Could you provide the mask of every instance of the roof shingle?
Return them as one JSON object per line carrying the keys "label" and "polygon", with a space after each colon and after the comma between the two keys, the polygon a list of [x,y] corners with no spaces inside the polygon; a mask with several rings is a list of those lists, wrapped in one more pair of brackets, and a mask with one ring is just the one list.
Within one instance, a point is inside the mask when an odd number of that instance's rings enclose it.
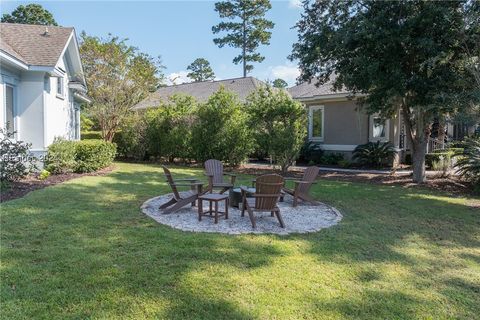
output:
{"label": "roof shingle", "polygon": [[[51,26],[22,24],[0,23],[0,50],[1,50],[28,65],[45,66],[55,66],[57,63],[73,31],[73,28]],[[48,34],[44,33],[48,27]]]}
{"label": "roof shingle", "polygon": [[246,77],[244,78],[238,78],[215,81],[194,82],[175,85],[160,88],[156,91],[152,93],[145,99],[136,105],[133,109],[141,109],[158,106],[162,103],[168,102],[169,97],[181,93],[190,95],[197,99],[197,101],[202,102],[206,101],[214,92],[218,91],[221,86],[223,86],[228,90],[235,92],[241,101],[245,101],[246,98],[252,91],[265,84],[261,81],[252,77]]}
{"label": "roof shingle", "polygon": [[296,86],[289,88],[288,91],[294,99],[302,99],[315,97],[320,96],[338,94],[349,94],[349,92],[343,88],[337,91],[333,90],[333,83],[335,79],[333,75],[330,80],[324,84],[317,87],[314,79],[310,82],[304,82]]}

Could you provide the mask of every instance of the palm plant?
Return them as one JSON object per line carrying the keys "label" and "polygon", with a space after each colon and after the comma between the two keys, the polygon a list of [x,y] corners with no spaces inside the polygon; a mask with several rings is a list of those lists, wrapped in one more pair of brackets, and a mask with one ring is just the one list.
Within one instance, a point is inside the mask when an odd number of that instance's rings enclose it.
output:
{"label": "palm plant", "polygon": [[464,149],[463,152],[458,152],[454,155],[457,159],[455,166],[457,169],[457,173],[467,180],[480,187],[480,138],[467,138],[463,144]]}
{"label": "palm plant", "polygon": [[382,142],[379,141],[375,142],[371,142],[357,146],[353,152],[353,156],[352,159],[363,165],[375,167],[379,167],[385,164],[391,160],[395,154],[394,148],[392,144],[388,142]]}

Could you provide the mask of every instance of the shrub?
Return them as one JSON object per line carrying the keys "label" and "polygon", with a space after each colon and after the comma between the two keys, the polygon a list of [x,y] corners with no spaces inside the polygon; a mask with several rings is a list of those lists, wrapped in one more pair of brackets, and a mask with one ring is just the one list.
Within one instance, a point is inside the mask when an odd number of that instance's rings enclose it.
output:
{"label": "shrub", "polygon": [[81,134],[81,140],[102,139],[101,132],[99,131],[82,131]]}
{"label": "shrub", "polygon": [[330,153],[323,155],[320,159],[320,164],[329,165],[336,165],[340,163],[340,162],[344,160],[344,155],[340,153]]}
{"label": "shrub", "polygon": [[319,144],[315,143],[311,141],[306,141],[308,142],[305,142],[300,151],[299,160],[307,163],[318,164],[321,162],[321,159],[324,153]]}
{"label": "shrub", "polygon": [[197,108],[197,103],[193,97],[185,95],[175,95],[170,98],[169,104],[161,105],[158,109],[148,110],[147,117],[146,141],[150,154],[159,157],[167,157],[171,163],[175,158],[190,159],[193,157],[192,152],[192,127],[194,120],[194,114]]}
{"label": "shrub", "polygon": [[450,166],[451,164],[451,158],[453,154],[453,152],[446,151],[442,152],[438,152],[430,153],[429,153],[425,155],[425,163],[427,167],[435,170],[434,166],[440,166],[440,164]]}
{"label": "shrub", "polygon": [[480,138],[467,138],[463,143],[464,148],[463,152],[458,152],[454,155],[457,159],[455,166],[459,174],[468,181],[472,182],[474,185],[476,190],[480,190]]}
{"label": "shrub", "polygon": [[44,180],[48,178],[51,174],[50,172],[44,169],[45,170],[43,170],[39,173],[38,178],[40,180]]}
{"label": "shrub", "polygon": [[71,172],[75,170],[76,160],[75,162],[76,154],[76,142],[60,139],[56,139],[48,148],[47,155],[45,161],[45,169],[54,174],[61,174]]}
{"label": "shrub", "polygon": [[338,165],[343,168],[347,168],[351,166],[351,162],[349,160],[343,159],[339,161],[338,160]]}
{"label": "shrub", "polygon": [[16,181],[24,177],[34,170],[36,169],[35,164],[35,158],[30,155],[29,150],[31,145],[22,141],[16,141],[14,138],[14,133],[8,132],[8,128],[6,129],[0,128],[0,181],[2,186],[8,185],[8,182]]}
{"label": "shrub", "polygon": [[221,87],[216,93],[212,94],[206,103],[198,105],[197,118],[193,127],[192,134],[192,149],[195,160],[202,162],[212,158],[227,162],[231,165],[237,165],[244,161],[253,150],[253,146],[251,130],[247,122],[247,116],[242,105],[234,94]]}
{"label": "shrub", "polygon": [[146,140],[147,124],[145,112],[139,112],[137,113],[133,113],[125,119],[120,128],[120,131],[115,134],[114,138],[114,142],[117,146],[117,154],[119,158],[138,160],[144,160],[147,156],[147,144]]}
{"label": "shrub", "polygon": [[267,86],[262,86],[250,95],[247,99],[246,109],[249,114],[249,127],[254,128],[253,132],[257,148],[267,151],[267,153],[275,162],[281,166],[282,172],[286,172],[296,159],[305,140],[306,132],[306,112],[304,106],[299,102],[294,100],[283,90],[276,90]]}
{"label": "shrub", "polygon": [[375,167],[379,167],[386,164],[392,160],[395,154],[394,148],[392,144],[388,142],[382,142],[378,141],[376,142],[371,142],[357,146],[353,152],[353,155],[352,159],[356,160],[359,164]]}
{"label": "shrub", "polygon": [[116,145],[102,140],[92,140],[70,141],[59,139],[49,146],[45,163],[46,170],[50,171],[51,173],[58,174],[66,173],[74,171],[79,173],[90,172],[106,167],[112,163],[116,153]]}
{"label": "shrub", "polygon": [[92,172],[108,166],[112,163],[115,157],[116,153],[116,145],[112,143],[101,140],[84,140],[75,142],[76,157],[75,158],[76,163],[75,166],[75,172],[83,173],[86,172]]}

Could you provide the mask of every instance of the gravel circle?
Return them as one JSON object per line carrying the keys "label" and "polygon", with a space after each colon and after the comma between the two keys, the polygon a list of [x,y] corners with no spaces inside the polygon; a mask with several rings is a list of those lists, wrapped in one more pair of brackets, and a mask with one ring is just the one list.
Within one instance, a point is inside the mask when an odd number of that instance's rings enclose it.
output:
{"label": "gravel circle", "polygon": [[[254,230],[246,212],[245,217],[241,217],[241,211],[236,208],[230,207],[228,220],[220,216],[218,224],[214,224],[213,218],[207,217],[202,217],[202,221],[198,221],[198,214],[197,207],[193,207],[187,206],[174,213],[168,214],[163,214],[159,208],[160,205],[168,201],[172,196],[172,194],[166,194],[147,200],[141,207],[142,212],[162,224],[185,231],[214,233],[237,234],[249,233],[260,234],[267,233],[284,235],[294,233],[307,233],[316,232],[322,229],[336,225],[342,218],[341,213],[336,209],[325,204],[321,203],[317,206],[301,203],[295,208],[291,207],[293,198],[289,196],[285,196],[285,201],[278,204],[285,224],[285,228],[281,228],[276,217],[271,217],[269,212],[254,212],[257,226]],[[224,211],[224,203],[223,200],[219,206],[219,211]],[[204,208],[209,204],[205,201]]]}

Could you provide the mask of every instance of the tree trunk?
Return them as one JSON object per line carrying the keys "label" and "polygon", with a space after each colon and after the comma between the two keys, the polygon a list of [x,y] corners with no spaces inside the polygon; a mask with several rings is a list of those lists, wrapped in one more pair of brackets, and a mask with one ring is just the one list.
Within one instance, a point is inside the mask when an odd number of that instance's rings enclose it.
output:
{"label": "tree trunk", "polygon": [[243,17],[243,43],[242,47],[243,63],[243,77],[246,77],[247,75],[246,62],[246,19],[244,15]]}
{"label": "tree trunk", "polygon": [[425,157],[427,144],[426,140],[422,141],[414,141],[412,147],[413,151],[412,155],[413,175],[413,182],[418,183],[426,183],[425,161]]}

